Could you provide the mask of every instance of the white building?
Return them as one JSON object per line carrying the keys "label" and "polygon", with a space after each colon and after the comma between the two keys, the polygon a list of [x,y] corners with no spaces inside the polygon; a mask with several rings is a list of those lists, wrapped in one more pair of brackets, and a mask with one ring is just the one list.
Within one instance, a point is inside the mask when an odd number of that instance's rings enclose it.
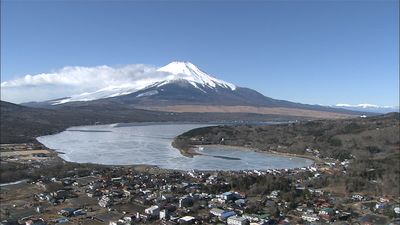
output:
{"label": "white building", "polygon": [[191,222],[195,220],[195,217],[189,216],[185,216],[181,218],[180,217],[179,222],[184,223],[188,224],[186,223],[193,223]]}
{"label": "white building", "polygon": [[309,222],[314,222],[320,219],[319,218],[316,214],[304,214],[303,216],[302,214],[302,219]]}
{"label": "white building", "polygon": [[160,214],[160,220],[164,219],[168,219],[169,218],[168,211],[169,210],[163,209],[165,210],[161,210],[159,216]]}
{"label": "white building", "polygon": [[241,216],[246,219],[247,219],[251,222],[258,222],[261,220],[256,216],[251,215],[245,214]]}
{"label": "white building", "polygon": [[100,199],[98,203],[101,207],[105,208],[111,205],[112,201],[112,200],[109,196],[103,195],[101,199]]}
{"label": "white building", "polygon": [[210,210],[210,213],[215,216],[219,217],[223,214],[222,213],[226,212],[223,210],[218,208],[214,208]]}
{"label": "white building", "polygon": [[278,190],[274,190],[274,192],[273,190],[269,196],[270,198],[275,199],[279,196],[280,191]]}
{"label": "white building", "polygon": [[156,205],[150,207],[146,209],[145,208],[145,213],[152,216],[159,216],[160,210],[160,208]]}
{"label": "white building", "polygon": [[359,194],[354,194],[352,197],[353,200],[357,201],[361,201],[365,198],[361,195]]}
{"label": "white building", "polygon": [[237,216],[230,216],[232,217],[228,217],[227,222],[228,225],[245,225],[249,223],[249,221],[245,218]]}

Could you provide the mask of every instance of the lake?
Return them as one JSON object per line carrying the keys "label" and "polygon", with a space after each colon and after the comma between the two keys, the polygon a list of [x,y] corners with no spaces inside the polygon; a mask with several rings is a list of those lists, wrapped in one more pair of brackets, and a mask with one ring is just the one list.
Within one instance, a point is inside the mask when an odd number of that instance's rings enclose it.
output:
{"label": "lake", "polygon": [[249,170],[284,169],[304,167],[311,165],[313,161],[305,158],[281,156],[277,155],[252,151],[237,147],[213,146],[205,146],[200,152],[204,155],[198,155],[191,158],[181,155],[179,151],[171,146],[174,137],[182,133],[192,129],[211,125],[210,124],[144,123],[143,124],[137,123],[135,124],[122,124],[100,125],[72,127],[60,133],[46,136],[38,137],[37,140],[49,148],[62,152],[59,156],[67,161],[82,163],[93,163],[111,165],[134,165],[143,164],[152,165],[167,169],[188,170]]}

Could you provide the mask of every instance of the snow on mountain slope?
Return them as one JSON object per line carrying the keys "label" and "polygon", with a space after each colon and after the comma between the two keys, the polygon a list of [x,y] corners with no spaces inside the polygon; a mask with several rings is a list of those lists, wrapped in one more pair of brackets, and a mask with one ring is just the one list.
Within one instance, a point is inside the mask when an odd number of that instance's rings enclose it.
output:
{"label": "snow on mountain slope", "polygon": [[[177,81],[186,81],[192,85],[193,87],[205,92],[202,88],[203,87],[214,89],[219,87],[229,89],[233,91],[237,89],[235,85],[216,78],[209,75],[190,62],[176,61],[156,70],[157,77],[149,77],[146,79],[118,86],[109,86],[93,92],[87,92],[71,96],[66,98],[50,101],[52,105],[64,104],[65,103],[77,101],[90,101],[105,98],[115,97],[129,94],[137,92],[151,86],[155,86],[159,87],[165,84]],[[136,97],[147,96],[142,94]],[[150,93],[153,95],[159,93]]]}
{"label": "snow on mountain slope", "polygon": [[338,104],[337,104],[334,106],[341,107],[349,107],[366,108],[390,108],[390,106],[380,106],[372,104],[368,104],[368,103],[353,105],[340,103]]}
{"label": "snow on mountain slope", "polygon": [[237,89],[235,85],[215,78],[209,75],[201,70],[190,62],[175,61],[165,66],[158,69],[158,71],[167,72],[171,74],[165,82],[182,79],[187,81],[195,87],[199,89],[198,85],[205,87],[214,88],[218,87],[227,88],[233,90]]}
{"label": "snow on mountain slope", "polygon": [[53,101],[52,104],[53,105],[61,104],[70,102],[79,101],[90,101],[105,98],[114,97],[123,95],[130,94],[139,90],[138,86],[132,85],[124,85],[122,86],[112,86],[101,89],[94,92],[87,92],[71,96],[71,97],[66,98],[59,100]]}
{"label": "snow on mountain slope", "polygon": [[355,104],[357,105],[345,104],[341,103],[331,107],[338,108],[340,108],[349,110],[358,111],[368,112],[381,113],[398,112],[399,110],[399,106],[382,106],[371,104],[366,104],[368,103],[362,104]]}

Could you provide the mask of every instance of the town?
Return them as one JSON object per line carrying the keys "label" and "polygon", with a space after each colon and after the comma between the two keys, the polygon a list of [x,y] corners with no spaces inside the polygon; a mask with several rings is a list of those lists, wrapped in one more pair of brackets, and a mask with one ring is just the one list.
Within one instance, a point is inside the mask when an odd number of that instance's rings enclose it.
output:
{"label": "town", "polygon": [[0,0],[0,47],[0,225],[249,225],[400,225],[400,127],[399,24],[400,0],[299,0],[150,0],[56,0]]}
{"label": "town", "polygon": [[[362,193],[343,193],[339,190],[332,190],[324,187],[323,183],[327,176],[337,176],[344,173],[352,160],[339,161],[332,159],[323,159],[306,168],[258,171],[180,171],[166,170],[155,167],[136,168],[127,166],[100,166],[96,168],[74,168],[54,176],[43,174],[37,178],[1,185],[1,224],[108,224],[112,225],[121,224],[225,224],[232,225],[255,224],[345,224],[360,220],[362,224],[386,224],[400,221],[400,199],[393,196],[372,196]],[[39,164],[44,164],[46,155],[38,155]],[[10,160],[11,156],[3,153],[2,162]],[[318,150],[308,149],[308,151],[318,157]],[[3,150],[10,146],[2,146]]]}

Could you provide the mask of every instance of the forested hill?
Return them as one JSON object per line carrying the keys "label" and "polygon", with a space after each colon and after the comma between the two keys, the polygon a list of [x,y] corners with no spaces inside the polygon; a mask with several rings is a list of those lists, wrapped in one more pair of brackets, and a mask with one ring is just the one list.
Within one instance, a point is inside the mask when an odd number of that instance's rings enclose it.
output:
{"label": "forested hill", "polygon": [[[181,148],[187,148],[193,145],[202,144],[219,144],[250,147],[265,151],[273,151],[297,154],[306,154],[306,149],[318,149],[321,158],[330,157],[340,160],[351,159],[352,163],[348,171],[348,175],[343,182],[348,182],[348,189],[361,190],[375,188],[387,188],[385,192],[399,195],[400,185],[400,138],[399,113],[391,113],[384,115],[366,118],[361,118],[342,120],[322,120],[287,124],[255,126],[257,125],[223,126],[200,128],[189,131],[177,137],[173,143]],[[371,185],[371,182],[382,184],[381,186]]]}

